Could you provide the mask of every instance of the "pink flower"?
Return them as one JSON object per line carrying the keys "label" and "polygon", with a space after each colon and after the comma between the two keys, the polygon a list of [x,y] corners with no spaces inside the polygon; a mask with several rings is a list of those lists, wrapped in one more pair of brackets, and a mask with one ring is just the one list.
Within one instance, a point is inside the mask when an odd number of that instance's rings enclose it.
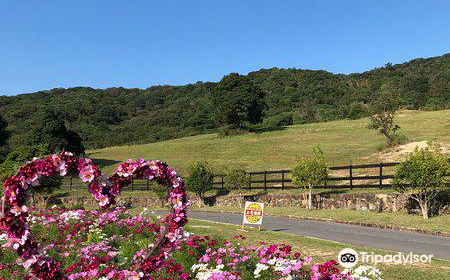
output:
{"label": "pink flower", "polygon": [[94,171],[91,165],[85,165],[80,171],[79,176],[82,180],[84,182],[92,182],[95,177],[94,175]]}

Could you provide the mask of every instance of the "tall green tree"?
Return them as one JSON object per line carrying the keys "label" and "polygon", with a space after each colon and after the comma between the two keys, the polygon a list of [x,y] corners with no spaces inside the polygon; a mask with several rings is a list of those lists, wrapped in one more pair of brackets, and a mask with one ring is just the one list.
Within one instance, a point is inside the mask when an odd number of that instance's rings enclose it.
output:
{"label": "tall green tree", "polygon": [[400,96],[398,88],[392,84],[384,84],[381,88],[377,99],[373,102],[372,106],[373,114],[370,119],[370,122],[368,126],[369,129],[373,129],[378,131],[378,133],[383,135],[386,137],[387,145],[390,147],[395,145],[396,143],[395,139],[396,133],[401,127],[394,122],[394,116],[400,105]]}
{"label": "tall green tree", "polygon": [[62,117],[54,113],[54,111],[46,108],[45,110],[39,111],[28,120],[18,125],[17,130],[19,133],[11,138],[11,142],[15,147],[26,146],[44,146],[46,150],[46,153],[53,153],[60,150],[64,150],[80,154],[84,154],[84,147],[80,137],[75,131],[68,130]]}
{"label": "tall green tree", "polygon": [[213,91],[212,97],[215,110],[215,120],[220,125],[230,125],[241,128],[244,123],[256,124],[262,121],[263,111],[266,105],[265,102],[265,94],[259,87],[254,84],[245,76],[240,75],[235,72],[224,77]]}

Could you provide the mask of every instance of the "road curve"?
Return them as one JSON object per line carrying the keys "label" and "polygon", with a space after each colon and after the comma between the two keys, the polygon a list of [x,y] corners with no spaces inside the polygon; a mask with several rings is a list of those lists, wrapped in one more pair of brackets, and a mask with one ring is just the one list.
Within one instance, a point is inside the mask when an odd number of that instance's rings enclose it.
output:
{"label": "road curve", "polygon": [[[406,232],[384,229],[366,227],[319,221],[304,220],[292,218],[272,217],[264,217],[263,228],[266,230],[281,232],[324,239],[377,249],[381,249],[398,252],[424,254],[443,259],[450,260],[450,238],[424,234]],[[242,215],[229,213],[197,212],[191,210],[188,214],[189,218],[213,221],[239,225],[242,223]]]}

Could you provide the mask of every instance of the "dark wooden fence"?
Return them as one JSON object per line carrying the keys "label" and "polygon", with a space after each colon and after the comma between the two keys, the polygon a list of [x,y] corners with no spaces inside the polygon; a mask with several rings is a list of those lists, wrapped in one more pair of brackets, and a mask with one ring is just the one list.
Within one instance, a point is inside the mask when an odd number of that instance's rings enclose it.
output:
{"label": "dark wooden fence", "polygon": [[[364,164],[358,165],[350,165],[329,167],[331,176],[326,179],[323,185],[313,187],[329,189],[347,188],[351,189],[356,188],[378,188],[380,189],[393,187],[388,179],[393,179],[394,167],[400,163],[392,162],[390,163]],[[249,190],[256,189],[262,190],[277,189],[281,190],[298,188],[292,184],[291,174],[291,170],[279,170],[275,171],[248,172],[250,177],[248,188]],[[215,176],[214,185],[218,188],[224,188],[225,182],[225,175],[221,174]]]}
{"label": "dark wooden fence", "polygon": [[[74,190],[87,189],[84,183],[78,178],[68,177],[63,178],[63,183],[61,187],[64,189]],[[146,191],[150,191],[152,187],[152,182],[148,180],[135,180],[133,179],[131,184],[125,187],[123,190],[128,190],[133,191],[137,190]]]}
{"label": "dark wooden fence", "polygon": [[[350,188],[348,189],[361,188],[378,188],[380,189],[393,187],[389,180],[393,178],[394,171],[394,167],[400,163],[393,162],[389,163],[383,163],[339,166],[329,167],[331,176],[320,186],[314,186],[318,188],[333,189]],[[291,174],[291,170],[279,170],[275,171],[269,171],[249,172],[250,179],[248,189],[262,190],[277,189],[285,190],[299,188],[292,184]],[[147,180],[132,180],[132,183],[123,190],[133,190],[150,191],[152,187],[152,183]],[[83,183],[77,178],[69,178],[64,179],[63,188],[72,190],[81,189],[86,189]],[[214,186],[218,189],[224,188],[225,182],[225,175],[222,174],[214,176]],[[450,185],[450,177],[449,179],[447,185]]]}

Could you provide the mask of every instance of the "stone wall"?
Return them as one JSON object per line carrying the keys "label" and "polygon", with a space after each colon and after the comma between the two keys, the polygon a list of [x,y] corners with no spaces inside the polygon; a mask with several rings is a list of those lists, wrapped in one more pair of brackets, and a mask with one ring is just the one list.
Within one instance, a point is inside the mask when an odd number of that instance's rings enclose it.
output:
{"label": "stone wall", "polygon": [[[318,209],[342,209],[366,211],[387,212],[396,212],[400,211],[409,212],[419,212],[417,204],[405,195],[396,193],[388,194],[378,194],[366,193],[364,194],[329,194],[313,195],[313,208]],[[307,196],[302,194],[266,194],[264,195],[238,197],[229,195],[216,197],[211,197],[206,200],[206,205],[229,206],[239,206],[244,200],[263,202],[270,207],[295,207],[306,208],[307,204]],[[162,205],[162,201],[154,197],[119,197],[117,200],[118,205],[130,206],[157,207]],[[84,207],[97,205],[93,198],[88,196],[80,196],[78,197],[68,197],[60,198],[56,200],[48,201],[47,204],[61,204],[67,207],[79,206]],[[450,192],[438,198],[439,204],[432,211],[436,213],[450,213]],[[197,205],[197,199],[192,199],[193,206]],[[38,205],[44,203],[41,201],[37,201]]]}

